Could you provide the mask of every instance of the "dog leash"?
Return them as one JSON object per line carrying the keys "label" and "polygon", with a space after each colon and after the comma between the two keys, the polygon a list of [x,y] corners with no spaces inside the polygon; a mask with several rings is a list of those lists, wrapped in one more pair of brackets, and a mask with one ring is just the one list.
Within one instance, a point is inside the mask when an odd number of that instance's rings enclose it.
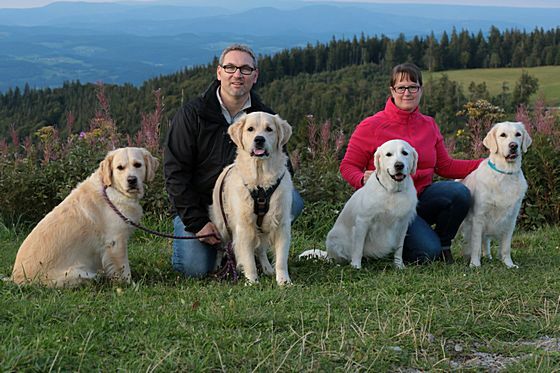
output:
{"label": "dog leash", "polygon": [[[178,236],[159,232],[145,227],[135,222],[122,214],[109,198],[106,191],[107,186],[102,187],[102,193],[105,200],[111,209],[126,223],[148,233],[165,238],[178,239],[197,239],[209,237],[216,237],[215,233],[196,236]],[[216,271],[213,275],[220,280],[224,280],[230,277],[234,283],[238,281],[238,274],[236,270],[236,262],[231,242],[224,248],[219,248],[224,251],[226,256],[226,261],[222,268]]]}
{"label": "dog leash", "polygon": [[109,198],[106,191],[107,187],[108,186],[104,186],[102,190],[103,192],[103,196],[105,200],[111,208],[124,222],[137,228],[148,233],[158,236],[166,238],[179,239],[197,239],[209,237],[216,237],[215,233],[203,235],[197,236],[177,236],[159,232],[145,227],[135,222],[121,213],[118,209],[112,202]]}

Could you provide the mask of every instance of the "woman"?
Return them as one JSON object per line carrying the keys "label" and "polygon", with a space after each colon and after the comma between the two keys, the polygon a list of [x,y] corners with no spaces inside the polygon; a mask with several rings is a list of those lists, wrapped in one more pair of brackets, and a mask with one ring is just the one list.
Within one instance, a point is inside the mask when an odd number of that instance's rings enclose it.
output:
{"label": "woman", "polygon": [[374,169],[374,153],[381,144],[392,139],[402,139],[410,143],[418,153],[418,167],[413,179],[418,195],[417,217],[409,226],[404,244],[403,255],[404,262],[422,262],[431,261],[441,258],[447,263],[454,262],[450,250],[451,243],[470,207],[470,194],[467,188],[460,183],[453,181],[443,181],[432,183],[434,173],[447,179],[463,178],[475,169],[482,160],[455,160],[450,157],[444,145],[443,137],[434,119],[420,113],[418,106],[422,95],[422,74],[415,64],[406,63],[395,66],[392,71],[390,87],[391,96],[387,100],[385,109],[363,120],[356,128],[350,139],[348,147],[340,166],[341,175],[351,185],[357,189],[364,185]]}

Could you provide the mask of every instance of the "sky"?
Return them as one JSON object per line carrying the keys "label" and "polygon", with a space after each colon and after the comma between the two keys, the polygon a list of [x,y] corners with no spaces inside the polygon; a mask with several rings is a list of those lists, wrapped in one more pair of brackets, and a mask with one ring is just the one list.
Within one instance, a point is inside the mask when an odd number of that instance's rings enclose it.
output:
{"label": "sky", "polygon": [[[432,4],[471,5],[513,6],[514,7],[541,7],[560,8],[560,0],[334,0],[341,2],[357,2],[384,3],[412,3],[419,4],[428,3]],[[54,0],[0,0],[0,8],[22,8],[39,7],[56,1]],[[87,0],[87,2],[117,2],[120,0]],[[55,0],[58,1],[83,1],[81,0]],[[147,2],[155,0],[134,0],[139,1]],[[256,6],[259,4],[259,0],[254,0]],[[188,4],[188,0],[183,3]],[[224,0],[224,2],[229,2],[229,0]]]}

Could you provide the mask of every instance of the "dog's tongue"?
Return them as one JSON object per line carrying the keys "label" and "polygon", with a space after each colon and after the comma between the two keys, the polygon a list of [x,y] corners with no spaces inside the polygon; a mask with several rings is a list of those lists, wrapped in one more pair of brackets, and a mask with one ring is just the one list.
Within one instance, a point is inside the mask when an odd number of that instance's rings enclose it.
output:
{"label": "dog's tongue", "polygon": [[263,149],[254,149],[253,153],[258,156],[263,155],[265,154],[265,150]]}
{"label": "dog's tongue", "polygon": [[394,178],[396,181],[400,181],[404,180],[405,176],[404,174],[400,173],[394,175]]}

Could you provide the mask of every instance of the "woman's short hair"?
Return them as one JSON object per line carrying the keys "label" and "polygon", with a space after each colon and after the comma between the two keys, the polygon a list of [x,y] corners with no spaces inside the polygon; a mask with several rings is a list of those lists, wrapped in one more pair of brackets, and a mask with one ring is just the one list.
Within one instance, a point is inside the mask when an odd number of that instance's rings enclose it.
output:
{"label": "woman's short hair", "polygon": [[412,81],[422,86],[423,84],[421,71],[415,64],[411,63],[404,63],[395,66],[392,70],[391,77],[391,87],[394,87],[396,83],[400,81],[404,78],[408,78]]}
{"label": "woman's short hair", "polygon": [[219,64],[222,65],[226,54],[232,51],[239,51],[244,52],[250,55],[253,61],[254,66],[252,67],[257,68],[257,60],[255,54],[252,49],[248,46],[243,44],[232,44],[223,50],[220,56],[219,60]]}

